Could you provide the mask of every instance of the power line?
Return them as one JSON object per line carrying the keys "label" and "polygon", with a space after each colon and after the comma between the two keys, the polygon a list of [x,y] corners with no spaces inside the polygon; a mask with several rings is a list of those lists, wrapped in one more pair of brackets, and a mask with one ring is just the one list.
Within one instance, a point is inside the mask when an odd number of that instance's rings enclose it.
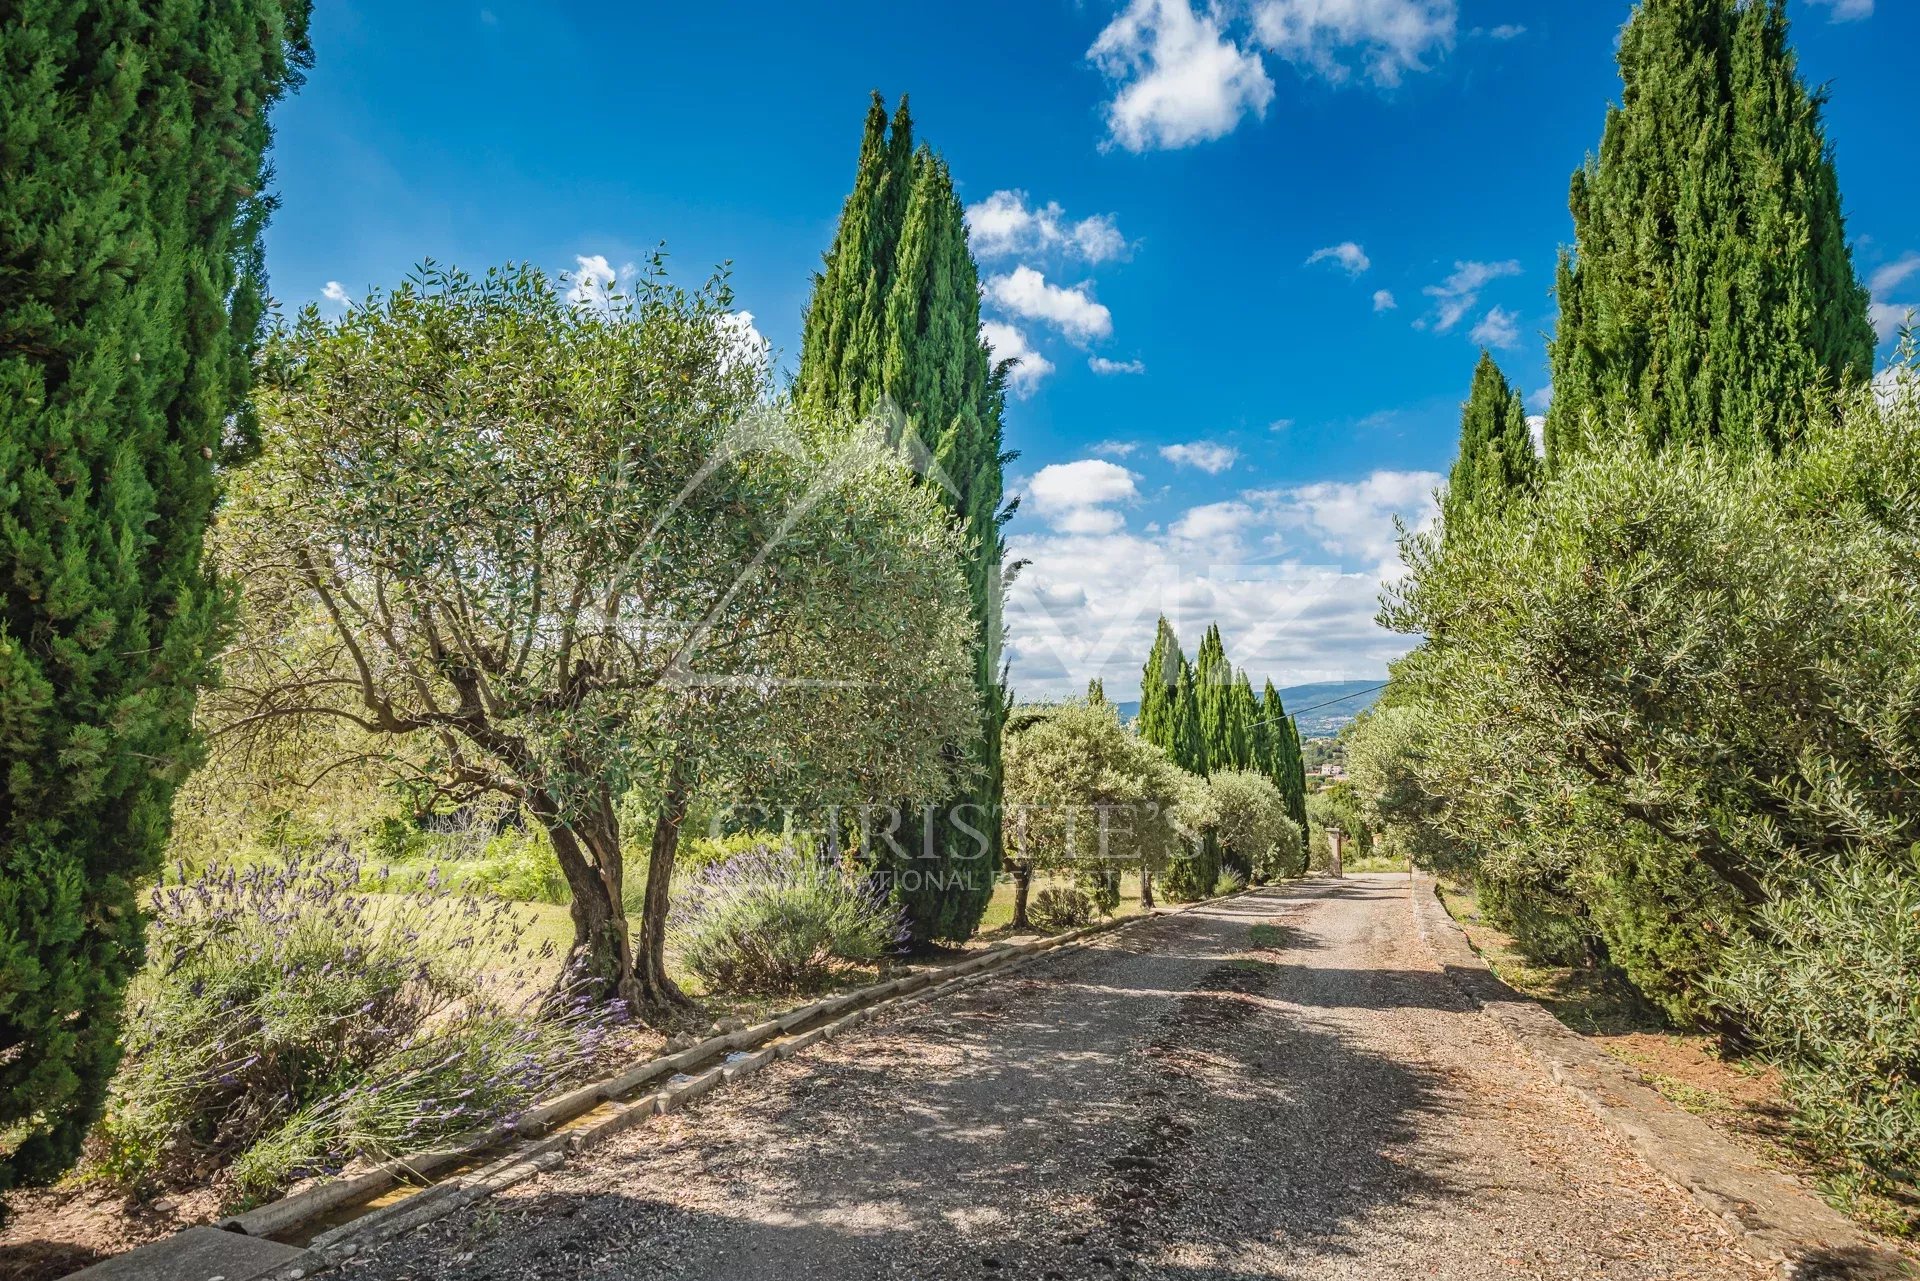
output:
{"label": "power line", "polygon": [[1275,723],[1279,720],[1295,718],[1300,715],[1354,699],[1366,694],[1384,690],[1391,682],[1384,682],[1379,685],[1356,691],[1301,709],[1289,712],[1283,717],[1269,718],[1251,723],[1248,728]]}

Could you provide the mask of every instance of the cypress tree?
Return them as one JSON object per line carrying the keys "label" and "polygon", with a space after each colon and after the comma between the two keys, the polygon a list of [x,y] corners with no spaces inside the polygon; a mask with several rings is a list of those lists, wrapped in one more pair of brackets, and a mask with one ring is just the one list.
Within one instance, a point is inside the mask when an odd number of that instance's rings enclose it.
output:
{"label": "cypress tree", "polygon": [[1174,630],[1164,615],[1159,618],[1154,642],[1143,671],[1140,704],[1136,722],[1136,731],[1142,739],[1160,747],[1171,755],[1174,747],[1175,717],[1175,702],[1180,672],[1186,663]]}
{"label": "cypress tree", "polygon": [[76,1156],[119,1057],[118,1024],[126,982],[141,960],[144,927],[136,890],[162,858],[174,788],[198,756],[191,715],[227,613],[227,594],[202,560],[203,537],[217,497],[216,460],[244,453],[254,437],[245,399],[265,298],[259,237],[272,201],[265,193],[269,109],[309,62],[305,0],[239,0],[157,6],[20,0],[0,27],[0,469],[0,1135],[0,1186],[55,1178]]}
{"label": "cypress tree", "polygon": [[1264,769],[1287,800],[1289,814],[1300,827],[1303,834],[1307,831],[1304,762],[1296,725],[1284,708],[1281,697],[1270,679],[1265,683],[1260,705],[1260,717],[1269,723],[1273,732],[1270,751]]}
{"label": "cypress tree", "polygon": [[1249,677],[1243,670],[1236,672],[1229,696],[1229,721],[1227,743],[1228,758],[1233,769],[1256,769],[1254,747],[1255,723],[1260,719],[1258,705],[1252,692]]}
{"label": "cypress tree", "polygon": [[1559,323],[1550,351],[1555,397],[1547,419],[1550,458],[1576,447],[1587,432],[1638,429],[1652,443],[1721,439],[1740,449],[1775,448],[1795,435],[1810,391],[1860,382],[1871,374],[1874,342],[1865,293],[1852,268],[1833,159],[1821,125],[1822,95],[1801,83],[1788,39],[1783,0],[1644,0],[1623,31],[1617,58],[1624,87],[1620,104],[1608,111],[1599,154],[1573,176],[1570,199],[1576,245],[1562,256],[1558,274]]}
{"label": "cypress tree", "polygon": [[1231,767],[1232,711],[1231,695],[1232,671],[1225,654],[1222,638],[1217,623],[1208,627],[1198,650],[1194,666],[1194,678],[1204,751],[1202,772]]}
{"label": "cypress tree", "polygon": [[1090,705],[1095,706],[1105,705],[1106,701],[1103,678],[1095,677],[1089,681],[1087,692],[1087,700]]}
{"label": "cypress tree", "polygon": [[1182,659],[1176,687],[1170,753],[1175,764],[1191,773],[1202,774],[1206,773],[1206,748],[1199,701],[1193,667]]}
{"label": "cypress tree", "polygon": [[795,401],[826,424],[856,419],[878,406],[890,406],[889,432],[911,431],[917,444],[914,455],[971,541],[966,570],[976,623],[975,673],[983,719],[975,741],[954,746],[978,766],[978,781],[963,795],[946,798],[901,826],[906,862],[891,868],[916,941],[970,937],[985,909],[1001,856],[1001,744],[1007,699],[1002,668],[1004,525],[1004,369],[996,367],[980,334],[979,275],[968,245],[964,211],[944,160],[924,146],[915,152],[904,97],[889,128],[878,94],[868,114],[856,180],[807,314]]}
{"label": "cypress tree", "polygon": [[1520,394],[1509,383],[1489,353],[1482,351],[1463,410],[1459,450],[1442,503],[1443,527],[1460,523],[1469,511],[1486,504],[1504,502],[1508,495],[1530,488],[1540,470]]}
{"label": "cypress tree", "polygon": [[882,393],[881,364],[885,347],[885,313],[913,180],[912,126],[906,98],[901,97],[890,126],[882,97],[875,91],[866,119],[853,188],[846,200],[831,247],[825,254],[803,322],[802,345],[794,389],[795,404],[812,420],[827,426],[860,420],[877,405]]}

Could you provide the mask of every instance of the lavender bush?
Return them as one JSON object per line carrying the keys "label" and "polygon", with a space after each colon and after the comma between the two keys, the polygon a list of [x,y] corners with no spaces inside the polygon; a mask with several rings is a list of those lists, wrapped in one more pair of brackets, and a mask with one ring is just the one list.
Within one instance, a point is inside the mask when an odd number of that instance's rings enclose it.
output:
{"label": "lavender bush", "polygon": [[154,891],[148,966],[134,986],[126,1029],[127,1048],[100,1131],[95,1168],[113,1181],[135,1189],[224,1182],[235,1200],[255,1200],[302,1176],[334,1170],[358,1158],[395,1155],[511,1115],[590,1066],[617,1012],[540,981],[553,947],[530,953],[516,943],[522,925],[506,902],[450,890],[434,875],[403,893],[383,893],[384,879],[348,856],[324,856],[240,869],[220,868],[166,882]]}
{"label": "lavender bush", "polygon": [[908,939],[904,916],[883,889],[803,850],[759,847],[703,868],[675,893],[669,924],[669,942],[684,966],[714,991],[797,992],[818,987],[830,975],[833,961],[872,961]]}

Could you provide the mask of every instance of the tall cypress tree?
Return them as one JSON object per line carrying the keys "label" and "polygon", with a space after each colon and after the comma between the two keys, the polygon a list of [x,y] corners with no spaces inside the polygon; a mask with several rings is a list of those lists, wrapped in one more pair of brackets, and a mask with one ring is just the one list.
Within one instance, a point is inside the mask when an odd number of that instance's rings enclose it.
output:
{"label": "tall cypress tree", "polygon": [[1087,691],[1087,701],[1090,705],[1097,706],[1106,704],[1106,698],[1103,679],[1096,676],[1089,681]]}
{"label": "tall cypress tree", "polygon": [[1206,748],[1199,701],[1193,667],[1182,659],[1175,692],[1171,754],[1174,764],[1192,773],[1205,774],[1207,767]]}
{"label": "tall cypress tree", "polygon": [[1811,389],[1856,383],[1871,374],[1874,337],[1867,315],[1868,296],[1853,272],[1833,160],[1821,126],[1822,97],[1802,84],[1788,40],[1783,0],[1644,0],[1622,33],[1618,61],[1623,83],[1622,103],[1608,113],[1598,155],[1573,176],[1570,201],[1577,239],[1558,270],[1559,323],[1550,351],[1555,397],[1548,416],[1549,457],[1574,449],[1589,431],[1640,430],[1651,443],[1721,439],[1738,448],[1775,448],[1795,434]]}
{"label": "tall cypress tree", "polygon": [[1173,753],[1175,727],[1175,703],[1180,673],[1185,661],[1177,636],[1163,614],[1158,621],[1154,643],[1143,671],[1140,704],[1136,722],[1136,731],[1142,739]]}
{"label": "tall cypress tree", "polygon": [[1504,502],[1509,495],[1531,488],[1540,469],[1527,422],[1522,398],[1487,352],[1483,349],[1463,411],[1459,449],[1442,504],[1444,527],[1461,523],[1468,512],[1486,504]]}
{"label": "tall cypress tree", "polygon": [[1258,706],[1251,689],[1250,681],[1244,670],[1236,671],[1229,695],[1229,724],[1226,745],[1230,766],[1235,769],[1256,769],[1254,746],[1255,724],[1260,718]]}
{"label": "tall cypress tree", "polygon": [[76,1155],[119,1057],[118,1023],[126,982],[141,960],[143,928],[135,890],[161,859],[175,786],[197,758],[191,713],[225,617],[227,596],[202,560],[203,537],[217,497],[216,459],[243,452],[254,436],[245,400],[265,296],[259,237],[272,201],[265,193],[269,108],[308,63],[306,0],[236,0],[156,6],[20,0],[0,22],[0,431],[0,1134],[0,1186],[56,1177]]}
{"label": "tall cypress tree", "polygon": [[796,401],[831,426],[888,405],[890,432],[913,434],[914,454],[972,544],[965,567],[976,622],[975,675],[983,713],[975,741],[954,747],[974,760],[979,780],[964,794],[947,798],[902,826],[903,866],[891,868],[916,940],[963,939],[972,934],[985,908],[1000,859],[1001,740],[1007,701],[1002,668],[1004,525],[1004,369],[996,368],[981,336],[979,284],[961,205],[945,162],[928,148],[915,151],[904,98],[887,129],[879,95],[869,110],[855,185],[807,313]]}
{"label": "tall cypress tree", "polygon": [[1272,729],[1271,749],[1264,768],[1287,801],[1290,817],[1306,832],[1304,759],[1295,722],[1286,712],[1280,695],[1270,679],[1265,683],[1260,705],[1260,716]]}
{"label": "tall cypress tree", "polygon": [[882,394],[881,364],[886,345],[885,314],[913,181],[913,137],[907,101],[903,94],[890,125],[882,97],[875,91],[866,119],[853,188],[846,200],[833,241],[814,280],[814,289],[803,322],[802,345],[794,389],[795,403],[813,420],[829,426],[860,420],[874,408]]}
{"label": "tall cypress tree", "polygon": [[1194,678],[1204,751],[1202,772],[1231,767],[1231,695],[1232,669],[1225,655],[1223,641],[1217,624],[1210,624],[1198,649],[1194,666]]}

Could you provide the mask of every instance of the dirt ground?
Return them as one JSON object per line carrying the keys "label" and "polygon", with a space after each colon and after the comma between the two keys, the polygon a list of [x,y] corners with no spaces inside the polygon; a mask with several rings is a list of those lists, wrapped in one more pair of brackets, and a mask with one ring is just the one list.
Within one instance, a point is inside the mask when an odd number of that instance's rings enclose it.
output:
{"label": "dirt ground", "polygon": [[1410,924],[1405,877],[1381,875],[1280,886],[1142,925],[963,994],[898,1012],[357,1260],[345,1275],[360,1281],[549,1277],[612,1278],[1178,1278],[1540,1277],[1729,1278],[1760,1274],[1719,1228],[1657,1179],[1445,979]]}

